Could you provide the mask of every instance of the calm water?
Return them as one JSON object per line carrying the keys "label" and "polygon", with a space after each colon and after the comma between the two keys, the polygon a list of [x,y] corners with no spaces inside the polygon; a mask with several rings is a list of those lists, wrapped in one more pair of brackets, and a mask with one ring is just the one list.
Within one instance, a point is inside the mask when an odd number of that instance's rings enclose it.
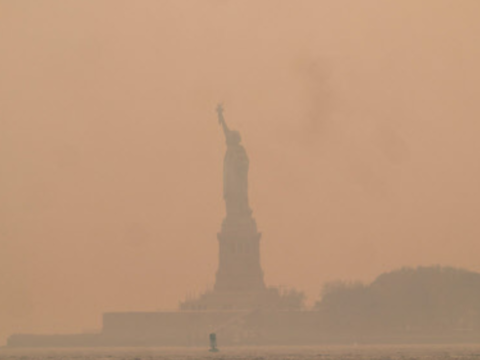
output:
{"label": "calm water", "polygon": [[368,346],[336,347],[306,347],[298,348],[292,347],[260,348],[225,348],[217,353],[211,353],[204,349],[166,349],[162,348],[142,349],[42,349],[38,350],[10,349],[0,349],[0,360],[8,359],[37,360],[142,360],[200,360],[204,359],[231,360],[342,360],[364,359],[368,360],[459,360],[476,359],[480,360],[480,345],[469,346],[465,345],[459,346],[381,346],[374,347]]}

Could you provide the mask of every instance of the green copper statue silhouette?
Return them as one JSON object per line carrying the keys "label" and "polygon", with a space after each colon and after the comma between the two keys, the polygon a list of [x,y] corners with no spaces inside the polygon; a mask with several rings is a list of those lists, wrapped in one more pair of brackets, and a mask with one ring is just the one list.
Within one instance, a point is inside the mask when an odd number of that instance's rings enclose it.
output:
{"label": "green copper statue silhouette", "polygon": [[217,108],[219,123],[222,125],[226,140],[227,148],[224,160],[223,179],[223,194],[226,205],[227,217],[247,216],[251,214],[251,212],[248,201],[248,178],[249,160],[246,152],[244,148],[241,144],[241,137],[239,132],[228,128],[223,115],[223,107],[220,103]]}

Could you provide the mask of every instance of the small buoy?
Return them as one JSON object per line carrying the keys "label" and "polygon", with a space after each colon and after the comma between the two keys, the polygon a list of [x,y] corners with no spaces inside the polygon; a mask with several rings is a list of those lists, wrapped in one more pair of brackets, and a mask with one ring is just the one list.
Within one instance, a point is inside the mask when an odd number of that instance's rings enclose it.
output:
{"label": "small buoy", "polygon": [[217,352],[219,351],[217,347],[216,335],[215,333],[211,333],[209,336],[210,342],[210,352]]}

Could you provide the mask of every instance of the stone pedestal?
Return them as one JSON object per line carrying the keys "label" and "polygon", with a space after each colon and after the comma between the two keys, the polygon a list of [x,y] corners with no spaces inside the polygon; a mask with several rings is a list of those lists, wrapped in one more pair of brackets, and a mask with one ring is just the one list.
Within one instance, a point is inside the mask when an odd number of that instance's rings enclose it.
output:
{"label": "stone pedestal", "polygon": [[260,261],[260,243],[261,233],[258,232],[255,221],[250,215],[241,217],[227,217],[223,222],[221,231],[217,235],[219,243],[219,263],[214,290],[221,292],[256,292],[265,290],[265,286]]}
{"label": "stone pedestal", "polygon": [[198,298],[182,303],[180,309],[187,310],[250,310],[263,307],[272,302],[272,298],[277,298],[271,292],[267,291],[264,281],[260,261],[260,241],[261,235],[257,230],[255,221],[251,216],[251,211],[242,216],[238,214],[234,216],[227,216],[223,222],[221,230],[217,235],[219,243],[219,259],[215,285],[213,291],[206,292]]}

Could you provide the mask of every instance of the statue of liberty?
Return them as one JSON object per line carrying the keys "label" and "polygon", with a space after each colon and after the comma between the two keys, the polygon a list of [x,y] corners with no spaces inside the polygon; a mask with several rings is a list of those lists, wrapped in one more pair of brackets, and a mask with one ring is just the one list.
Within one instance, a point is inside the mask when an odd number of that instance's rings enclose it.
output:
{"label": "statue of liberty", "polygon": [[227,217],[236,216],[249,216],[251,212],[248,201],[248,178],[249,160],[246,152],[244,148],[241,144],[241,137],[239,132],[234,130],[230,130],[227,125],[223,116],[223,108],[220,103],[217,108],[219,123],[222,125],[226,140],[227,148],[224,160],[223,177],[223,195],[226,205]]}

